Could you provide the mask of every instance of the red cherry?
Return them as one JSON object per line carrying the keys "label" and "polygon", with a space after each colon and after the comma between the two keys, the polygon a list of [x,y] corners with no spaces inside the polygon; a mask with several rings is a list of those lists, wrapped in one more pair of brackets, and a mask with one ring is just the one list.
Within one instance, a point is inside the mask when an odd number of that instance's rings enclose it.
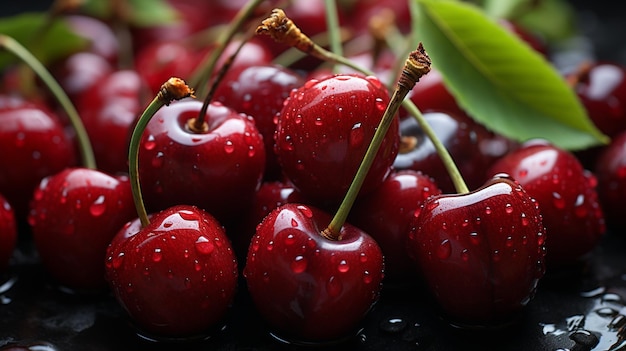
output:
{"label": "red cherry", "polygon": [[149,224],[142,228],[138,219],[128,223],[116,234],[108,248],[105,262],[106,276],[114,295],[144,336],[152,338],[190,338],[204,336],[222,323],[234,299],[237,284],[238,270],[233,250],[221,224],[212,215],[192,206],[181,205],[169,208],[152,215]]}
{"label": "red cherry", "polygon": [[[292,91],[279,116],[275,141],[275,150],[284,174],[304,196],[325,209],[339,203],[345,194],[352,180],[389,101],[389,96],[385,87],[377,78],[346,74],[330,76],[319,80],[315,79],[308,80],[301,88]],[[394,119],[364,182],[360,194],[366,194],[378,187],[391,171],[391,165],[397,153],[399,144],[399,132],[397,119]]]}
{"label": "red cherry", "polygon": [[79,52],[68,57],[52,67],[51,71],[70,99],[75,102],[79,99],[80,95],[93,86],[97,84],[114,70],[113,66],[104,58],[97,54],[89,52]]}
{"label": "red cherry", "polygon": [[262,138],[251,117],[236,112],[218,102],[210,103],[206,115],[207,131],[199,133],[189,130],[188,121],[198,117],[202,106],[201,102],[194,100],[176,102],[159,110],[148,123],[142,136],[139,151],[139,174],[144,200],[149,212],[155,212],[179,204],[188,204],[195,205],[212,214],[225,225],[239,217],[238,211],[247,209],[262,180],[265,162],[265,151]]}
{"label": "red cherry", "polygon": [[623,200],[626,195],[626,130],[612,138],[610,144],[603,148],[599,155],[595,170],[595,174],[597,178],[597,191],[600,203],[605,215],[606,223],[609,228],[620,232],[626,228],[626,217],[623,213]]}
{"label": "red cherry", "polygon": [[344,338],[355,332],[363,318],[378,298],[383,276],[383,263],[380,248],[372,238],[357,228],[348,224],[342,227],[339,241],[326,239],[320,233],[331,220],[331,216],[325,212],[316,208],[296,203],[288,203],[272,211],[260,224],[250,245],[244,273],[250,294],[260,314],[269,324],[273,334],[281,339],[296,342],[326,342]]}
{"label": "red cherry", "polygon": [[2,195],[0,195],[0,273],[5,272],[8,268],[15,249],[17,244],[17,238],[18,234],[17,229],[17,223],[14,211],[12,207]]}
{"label": "red cherry", "polygon": [[5,167],[0,168],[0,191],[14,208],[18,222],[25,222],[28,211],[29,201],[35,188],[43,178],[61,171],[67,167],[74,166],[77,161],[74,144],[65,132],[61,123],[55,114],[40,106],[18,98],[2,95],[0,99],[0,150],[6,150],[0,154],[0,161]]}
{"label": "red cherry", "polygon": [[501,172],[508,173],[522,185],[529,195],[536,199],[540,207],[549,240],[547,242],[547,263],[556,265],[573,263],[587,253],[591,252],[605,232],[604,215],[599,203],[596,189],[597,181],[592,173],[584,169],[576,157],[569,152],[541,140],[532,140],[523,144],[520,148],[509,153],[495,163],[488,171],[491,175]]}
{"label": "red cherry", "polygon": [[[432,111],[423,113],[424,118],[454,159],[469,188],[476,188],[484,183],[488,176],[485,171],[493,162],[515,147],[515,143],[489,131],[483,126],[476,123],[463,112],[445,112],[441,110],[436,111]],[[442,161],[431,142],[415,119],[411,117],[406,117],[400,121],[400,132],[402,139],[400,150],[393,164],[395,169],[409,169],[418,170],[433,178],[443,192],[450,193],[455,191],[454,186]]]}
{"label": "red cherry", "polygon": [[284,100],[288,97],[291,90],[298,88],[304,83],[304,79],[297,72],[277,65],[269,64],[263,65],[259,64],[252,66],[241,66],[237,68],[231,68],[226,74],[215,92],[214,100],[219,101],[239,112],[247,114],[254,118],[256,125],[263,137],[267,157],[264,178],[270,180],[278,180],[281,176],[281,170],[274,151],[274,134],[276,130],[277,115],[282,109]]}
{"label": "red cherry", "polygon": [[409,256],[405,245],[410,223],[416,211],[428,197],[442,193],[432,178],[418,171],[410,170],[395,171],[372,193],[356,202],[350,213],[349,222],[363,230],[374,238],[380,246],[385,257],[385,281],[396,283],[401,283],[414,280],[416,271],[415,265]]}
{"label": "red cherry", "polygon": [[449,194],[430,197],[418,211],[408,235],[408,248],[447,319],[454,325],[467,327],[493,327],[512,322],[534,296],[538,282],[544,274],[544,243],[546,236],[537,203],[526,193],[520,185],[508,178],[497,176],[486,182],[484,186],[466,194]]}
{"label": "red cherry", "polygon": [[77,109],[91,142],[95,158],[99,169],[112,174],[119,173],[128,173],[128,150],[131,131],[139,115],[148,102],[149,90],[145,81],[133,70],[118,70],[102,78],[100,82],[82,94],[76,104]]}
{"label": "red cherry", "polygon": [[44,178],[34,193],[29,218],[34,243],[43,265],[56,281],[64,287],[78,291],[89,291],[98,290],[106,287],[103,262],[107,247],[113,237],[122,226],[136,216],[129,180],[125,177],[114,177],[97,170],[82,168],[68,168],[54,175]]}

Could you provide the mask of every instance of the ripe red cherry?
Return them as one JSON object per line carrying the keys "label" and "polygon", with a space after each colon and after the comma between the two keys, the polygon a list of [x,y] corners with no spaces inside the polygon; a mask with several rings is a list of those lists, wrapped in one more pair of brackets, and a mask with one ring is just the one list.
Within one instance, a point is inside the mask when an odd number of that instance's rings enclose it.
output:
{"label": "ripe red cherry", "polygon": [[53,66],[51,70],[57,80],[72,101],[76,102],[83,93],[91,87],[99,83],[102,79],[110,74],[114,69],[111,63],[101,56],[97,54],[89,52],[79,52],[70,56]]}
{"label": "ripe red cherry", "polygon": [[139,174],[144,200],[149,212],[155,212],[179,204],[188,204],[195,205],[210,213],[225,225],[232,220],[240,217],[239,211],[247,209],[262,180],[265,162],[265,151],[262,138],[251,117],[237,112],[217,102],[210,103],[206,115],[207,130],[202,132],[192,131],[188,126],[188,121],[199,116],[202,105],[201,101],[187,100],[176,102],[159,110],[148,123],[142,136],[139,151]]}
{"label": "ripe red cherry", "polygon": [[221,224],[211,215],[193,206],[179,205],[153,214],[148,225],[142,227],[138,219],[128,223],[116,234],[107,250],[105,263],[107,279],[114,295],[145,338],[192,338],[205,336],[221,325],[234,299],[237,284],[238,270],[234,252]]}
{"label": "ripe red cherry", "polygon": [[607,226],[611,229],[620,232],[626,228],[626,217],[623,213],[623,200],[626,195],[626,130],[613,138],[610,144],[603,148],[599,155],[595,170],[595,174],[597,178],[597,191],[600,203],[604,212]]}
{"label": "ripe red cherry", "polygon": [[21,99],[4,95],[0,97],[0,150],[6,150],[0,154],[0,163],[7,166],[0,168],[0,191],[13,207],[18,221],[25,223],[32,194],[42,178],[59,172],[67,167],[73,166],[77,163],[76,153],[73,142],[65,132],[64,128],[58,118],[50,111],[40,106]]}
{"label": "ripe red cherry", "polygon": [[[424,118],[454,159],[469,188],[474,189],[483,184],[488,177],[486,170],[493,162],[515,147],[515,143],[489,131],[483,126],[476,123],[463,112],[446,112],[442,110],[433,111],[423,113]],[[442,161],[431,142],[415,119],[411,117],[406,117],[400,121],[401,146],[393,165],[395,169],[409,169],[418,170],[433,178],[444,193],[451,193],[455,191],[454,186]]]}
{"label": "ripe red cherry", "polygon": [[100,82],[83,93],[76,105],[92,145],[95,158],[99,169],[111,174],[128,172],[128,152],[130,133],[140,113],[147,103],[146,99],[149,95],[149,90],[144,80],[133,70],[118,70],[102,78]]}
{"label": "ripe red cherry", "polygon": [[380,246],[385,258],[385,281],[395,283],[404,283],[415,280],[416,273],[415,264],[408,255],[406,247],[407,235],[410,223],[416,211],[428,197],[442,193],[432,178],[418,171],[410,170],[395,171],[372,193],[356,202],[350,213],[349,222],[363,230],[374,238]]}
{"label": "ripe red cherry", "polygon": [[[319,79],[310,79],[301,87],[290,94],[280,114],[275,137],[275,150],[284,174],[304,196],[322,208],[329,208],[339,203],[345,194],[355,174],[389,101],[388,91],[377,78],[358,75],[341,74]],[[399,140],[398,119],[394,119],[385,137],[361,189],[360,194],[366,194],[378,187],[391,171],[391,166],[398,150]]]}
{"label": "ripe red cherry", "polygon": [[531,140],[506,155],[492,165],[488,172],[494,174],[501,172],[508,173],[520,183],[524,188],[539,204],[548,236],[546,257],[548,265],[572,264],[594,249],[605,232],[604,215],[599,203],[596,189],[597,181],[592,173],[584,169],[578,160],[573,154],[541,140]]}
{"label": "ripe red cherry", "polygon": [[100,290],[106,287],[103,262],[107,246],[120,228],[127,222],[136,217],[135,209],[128,177],[114,177],[97,170],[82,168],[68,168],[60,172],[43,179],[33,195],[29,220],[35,246],[44,267],[61,286],[77,291],[89,291]]}
{"label": "ripe red cherry", "polygon": [[2,195],[0,195],[0,274],[4,273],[8,268],[15,249],[17,244],[17,238],[18,234],[17,229],[17,223],[14,211],[12,207]]}
{"label": "ripe red cherry", "polygon": [[440,306],[445,317],[454,325],[465,327],[495,327],[512,322],[534,296],[538,282],[544,274],[544,251],[545,231],[537,204],[519,185],[509,178],[497,176],[485,182],[483,187],[465,194],[448,194],[436,195],[426,200],[414,219],[409,233],[408,248],[426,282]]}
{"label": "ripe red cherry", "polygon": [[332,216],[317,208],[296,203],[288,203],[272,211],[260,224],[251,242],[244,272],[249,292],[260,314],[269,324],[273,334],[281,339],[296,342],[318,342],[322,343],[344,338],[356,332],[362,319],[378,298],[383,276],[383,263],[381,249],[372,238],[356,227],[348,224],[342,226],[340,240],[330,240],[321,235],[321,231],[329,224]]}
{"label": "ripe red cherry", "polygon": [[281,176],[281,171],[274,151],[274,134],[276,130],[277,115],[282,109],[284,100],[288,97],[291,90],[298,88],[305,82],[302,76],[290,69],[281,66],[270,64],[263,65],[259,64],[251,66],[243,66],[232,68],[225,74],[214,95],[214,100],[219,101],[239,112],[247,114],[253,117],[259,131],[263,137],[266,151],[266,162],[264,178],[270,180],[278,180]]}

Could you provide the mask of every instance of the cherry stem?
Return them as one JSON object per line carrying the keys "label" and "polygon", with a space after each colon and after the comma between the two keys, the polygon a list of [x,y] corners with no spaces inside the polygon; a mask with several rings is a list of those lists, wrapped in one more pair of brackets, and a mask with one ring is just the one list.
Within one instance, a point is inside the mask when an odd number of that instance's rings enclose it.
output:
{"label": "cherry stem", "polygon": [[[261,25],[257,27],[256,34],[261,34],[268,35],[278,42],[282,43],[300,50],[315,57],[331,62],[339,63],[354,69],[366,75],[375,76],[375,73],[365,68],[361,67],[343,56],[338,56],[316,44],[299,29],[285,14],[283,10],[277,8],[272,11],[271,16],[262,21]],[[447,171],[454,185],[457,192],[461,194],[470,192],[459,170],[449,152],[440,140],[423,116],[421,112],[411,99],[405,99],[402,103],[405,108],[417,121],[424,132],[433,144]]]}
{"label": "cherry stem", "polygon": [[406,96],[423,75],[427,74],[430,71],[431,61],[420,42],[418,49],[410,53],[392,96],[365,154],[353,180],[343,200],[327,228],[322,231],[322,235],[328,239],[333,240],[340,240],[340,230],[347,219],[349,212],[353,205],[356,199],[369,170],[388,131],[390,126],[396,117],[397,112]]}
{"label": "cherry stem", "polygon": [[31,68],[44,83],[60,105],[67,116],[76,134],[81,155],[82,164],[85,168],[96,169],[96,162],[89,136],[75,107],[61,86],[46,68],[32,53],[16,40],[9,36],[0,34],[0,46],[6,49],[18,57]]}
{"label": "cherry stem", "polygon": [[[337,7],[335,0],[325,0],[325,5],[326,23],[328,30],[330,49],[333,53],[339,56],[343,56],[343,51],[340,30]],[[332,70],[335,74],[338,68],[335,64],[333,68],[332,66]]]}
{"label": "cherry stem", "polygon": [[232,23],[221,34],[217,39],[215,47],[212,49],[210,54],[201,62],[196,71],[192,73],[191,84],[196,90],[198,96],[204,96],[206,93],[206,86],[205,82],[207,82],[212,73],[219,58],[223,53],[227,45],[248,19],[252,16],[254,11],[264,0],[250,0],[237,13],[230,23]]}
{"label": "cherry stem", "polygon": [[149,219],[142,196],[138,172],[138,163],[139,147],[142,135],[147,125],[155,113],[162,107],[168,105],[173,101],[189,97],[195,98],[193,89],[189,88],[185,82],[180,78],[172,77],[161,86],[160,90],[156,96],[141,114],[135,126],[131,135],[128,158],[129,162],[129,176],[134,203],[141,223],[143,227],[149,224]]}
{"label": "cherry stem", "polygon": [[208,132],[209,127],[206,121],[206,113],[219,84],[232,65],[241,50],[251,36],[252,35],[247,35],[245,39],[241,41],[235,51],[227,59],[220,68],[213,80],[211,87],[204,100],[201,109],[197,118],[192,118],[187,122],[187,126],[192,133],[204,133]]}

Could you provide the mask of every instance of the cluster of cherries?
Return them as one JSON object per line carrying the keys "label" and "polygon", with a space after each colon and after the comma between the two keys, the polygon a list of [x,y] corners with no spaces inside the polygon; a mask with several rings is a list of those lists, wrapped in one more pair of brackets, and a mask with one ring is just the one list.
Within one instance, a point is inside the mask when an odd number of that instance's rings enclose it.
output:
{"label": "cluster of cherries", "polygon": [[[575,154],[540,139],[519,143],[485,129],[459,107],[434,68],[411,90],[410,97],[453,157],[471,192],[458,194],[431,140],[413,117],[402,108],[387,131],[347,219],[333,236],[324,235],[352,182],[391,98],[384,77],[392,77],[397,58],[389,50],[350,52],[346,55],[377,73],[376,77],[355,73],[331,74],[318,58],[306,57],[287,66],[272,61],[287,48],[260,36],[247,40],[219,83],[208,106],[188,97],[157,110],[145,127],[136,150],[141,198],[137,198],[129,172],[129,148],[132,132],[145,107],[171,76],[187,78],[217,46],[200,45],[185,38],[211,27],[226,26],[244,4],[239,1],[169,1],[185,19],[168,26],[132,29],[134,68],[119,69],[122,46],[107,23],[81,14],[66,14],[64,20],[93,45],[48,67],[77,108],[89,138],[98,168],[81,165],[74,130],[50,97],[28,98],[4,90],[0,96],[0,148],[3,167],[0,171],[0,269],[8,273],[19,235],[31,237],[42,264],[59,285],[81,293],[109,289],[141,331],[155,338],[182,338],[200,336],[221,325],[238,289],[247,289],[258,310],[278,336],[287,340],[332,341],[353,333],[386,286],[423,281],[454,325],[490,326],[508,323],[530,302],[545,271],[575,264],[591,253],[608,228],[620,230],[626,227],[620,208],[626,192],[626,69],[611,62],[594,62],[566,75],[594,123],[613,140],[611,144]],[[367,25],[374,15],[392,8],[398,30],[405,32],[411,27],[406,1],[356,1],[350,9],[339,8],[339,20],[358,38],[371,38]],[[326,31],[324,1],[293,1],[284,11],[309,36]],[[547,48],[518,27],[506,21],[506,26],[547,56]],[[240,43],[228,42],[218,68]],[[265,1],[256,11],[265,16],[273,4]],[[148,217],[137,216],[137,201],[146,206]]]}

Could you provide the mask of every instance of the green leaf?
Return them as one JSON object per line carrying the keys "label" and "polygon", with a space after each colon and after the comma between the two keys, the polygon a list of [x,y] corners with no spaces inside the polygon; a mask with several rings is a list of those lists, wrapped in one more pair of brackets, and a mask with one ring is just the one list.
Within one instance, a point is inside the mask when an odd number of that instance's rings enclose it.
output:
{"label": "green leaf", "polygon": [[478,6],[463,2],[428,0],[413,0],[418,2],[418,34],[433,62],[433,67],[441,72],[445,83],[460,105],[477,121],[493,131],[518,141],[534,138],[545,138],[560,147],[571,150],[581,149],[609,142],[608,137],[602,134],[591,121],[577,96],[558,71],[542,56],[486,15]]}
{"label": "green leaf", "polygon": [[[165,0],[127,0],[125,4],[127,12],[123,14],[130,25],[138,27],[146,27],[174,23],[180,19],[179,12]],[[110,0],[85,0],[81,6],[81,10],[90,15],[105,20],[110,19],[114,14],[113,2]]]}
{"label": "green leaf", "polygon": [[[0,19],[0,33],[7,35],[19,42],[29,50],[42,64],[46,65],[81,49],[85,47],[88,43],[86,39],[75,34],[66,23],[61,19],[55,19],[51,24],[47,24],[48,16],[44,13],[26,13]],[[18,61],[14,56],[4,51],[0,50],[0,69],[7,65]]]}

